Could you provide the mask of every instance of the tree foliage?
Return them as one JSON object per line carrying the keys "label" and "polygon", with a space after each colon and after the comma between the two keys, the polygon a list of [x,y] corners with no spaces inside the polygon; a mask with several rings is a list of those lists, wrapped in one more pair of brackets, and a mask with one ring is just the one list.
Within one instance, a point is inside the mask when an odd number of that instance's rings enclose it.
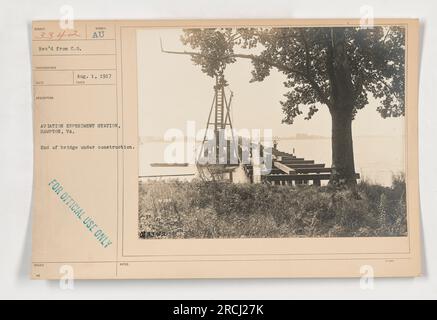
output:
{"label": "tree foliage", "polygon": [[297,116],[304,114],[308,121],[319,111],[321,105],[326,105],[331,113],[340,111],[347,114],[353,119],[357,111],[367,106],[371,95],[379,102],[377,109],[382,117],[395,117],[404,115],[405,81],[405,31],[403,27],[391,26],[366,29],[354,27],[241,28],[237,29],[226,28],[212,29],[186,29],[180,40],[194,50],[183,53],[191,55],[193,62],[201,67],[203,72],[212,77],[222,74],[228,64],[235,63],[238,58],[251,59],[253,66],[251,81],[262,81],[270,75],[271,69],[275,68],[286,76],[284,85],[288,89],[281,104],[285,115],[283,122],[291,124]]}

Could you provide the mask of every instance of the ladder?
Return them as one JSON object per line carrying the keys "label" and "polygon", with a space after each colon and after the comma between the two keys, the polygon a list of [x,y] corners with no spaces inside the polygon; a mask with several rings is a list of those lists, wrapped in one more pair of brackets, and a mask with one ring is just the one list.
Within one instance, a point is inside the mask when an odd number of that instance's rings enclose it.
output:
{"label": "ladder", "polygon": [[217,84],[215,90],[216,99],[215,100],[215,117],[214,128],[215,130],[224,129],[226,124],[225,123],[225,109],[224,102],[225,104],[224,97],[224,86],[219,84]]}
{"label": "ladder", "polygon": [[[219,163],[220,149],[220,138],[225,136],[225,130],[229,128],[231,131],[233,143],[238,144],[234,137],[230,109],[233,95],[232,90],[229,100],[226,96],[225,89],[227,85],[222,74],[221,75],[216,76],[216,83],[214,87],[214,96],[207,122],[206,129],[212,127],[214,131],[215,141],[215,145],[214,147],[215,151],[216,163]],[[205,134],[199,155],[199,158],[204,156],[207,157],[207,154],[204,149],[204,145],[207,139],[207,131]],[[227,156],[230,160],[230,144],[228,140],[226,140]],[[237,157],[240,162],[238,151],[237,149]]]}

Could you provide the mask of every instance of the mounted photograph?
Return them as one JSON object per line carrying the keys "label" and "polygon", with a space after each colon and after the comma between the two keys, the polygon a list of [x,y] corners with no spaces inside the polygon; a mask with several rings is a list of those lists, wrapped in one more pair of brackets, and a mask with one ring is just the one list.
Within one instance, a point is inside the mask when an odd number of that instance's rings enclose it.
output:
{"label": "mounted photograph", "polygon": [[313,27],[159,28],[137,29],[136,35],[138,114],[138,239],[334,238],[371,237],[408,237],[406,192],[406,28],[401,25],[370,26]]}
{"label": "mounted photograph", "polygon": [[35,172],[32,241],[32,279],[60,279],[59,268],[72,263],[77,279],[163,279],[361,277],[367,272],[376,277],[419,276],[422,270],[419,188],[418,138],[420,47],[420,22],[416,19],[376,19],[366,25],[357,19],[320,19],[236,20],[164,20],[76,21],[74,30],[63,32],[56,21],[36,21],[32,27],[32,57],[34,89]]}

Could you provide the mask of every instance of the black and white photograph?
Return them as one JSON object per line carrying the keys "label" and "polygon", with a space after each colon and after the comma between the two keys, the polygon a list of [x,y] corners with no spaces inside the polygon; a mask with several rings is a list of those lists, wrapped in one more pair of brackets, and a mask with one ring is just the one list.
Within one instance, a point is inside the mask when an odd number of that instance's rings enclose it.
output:
{"label": "black and white photograph", "polygon": [[138,124],[139,171],[138,176],[138,238],[143,239],[331,238],[339,237],[407,237],[406,182],[406,114],[405,110],[406,64],[406,28],[400,25],[358,26],[183,28],[162,28],[137,30]]}

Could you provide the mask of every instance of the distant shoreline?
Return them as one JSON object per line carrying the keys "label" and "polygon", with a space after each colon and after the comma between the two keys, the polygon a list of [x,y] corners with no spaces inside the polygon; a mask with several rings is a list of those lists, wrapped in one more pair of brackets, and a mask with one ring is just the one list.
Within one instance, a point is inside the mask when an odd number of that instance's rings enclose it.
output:
{"label": "distant shoreline", "polygon": [[[330,140],[331,138],[330,136],[326,136],[306,135],[300,136],[296,136],[288,137],[273,137],[273,140],[280,141],[303,140]],[[180,139],[173,141],[165,141],[164,139],[157,137],[140,137],[139,140],[140,143],[165,143],[163,142],[169,143],[177,141],[181,141],[182,143],[186,139]],[[386,135],[360,135],[356,136],[353,136],[353,138],[405,138],[405,135],[401,135],[397,136],[393,135],[392,136]],[[259,139],[264,140],[264,136]],[[200,142],[202,141],[197,141]]]}

